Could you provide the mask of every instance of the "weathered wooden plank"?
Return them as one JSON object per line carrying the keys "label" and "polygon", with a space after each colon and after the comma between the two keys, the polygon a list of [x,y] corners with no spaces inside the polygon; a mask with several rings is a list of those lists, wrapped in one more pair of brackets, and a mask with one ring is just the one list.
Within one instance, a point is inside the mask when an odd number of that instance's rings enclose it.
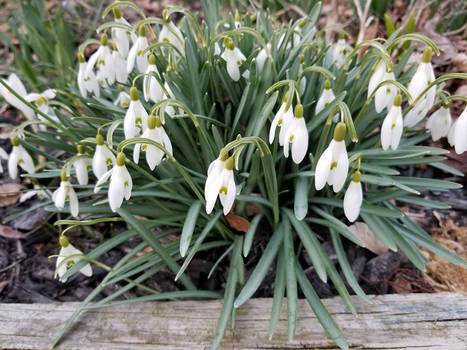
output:
{"label": "weathered wooden plank", "polygon": [[[326,307],[334,316],[347,338],[351,349],[467,349],[467,297],[456,293],[440,293],[436,294],[420,294],[373,296],[370,304],[353,297],[359,315],[357,319],[350,313],[339,298],[323,300]],[[209,349],[212,340],[222,301],[181,301],[144,303],[102,309],[90,312],[81,317],[72,330],[63,340],[58,349],[79,350],[123,349],[127,350],[158,349]],[[331,349],[335,348],[322,329],[306,301],[299,301],[299,317],[295,341],[287,341],[287,326],[285,304],[274,340],[268,340],[267,336],[271,299],[254,299],[239,309],[235,331],[229,329],[222,344],[221,349]],[[0,304],[0,349],[49,349],[51,341],[74,310],[78,307],[78,303],[52,304]]]}

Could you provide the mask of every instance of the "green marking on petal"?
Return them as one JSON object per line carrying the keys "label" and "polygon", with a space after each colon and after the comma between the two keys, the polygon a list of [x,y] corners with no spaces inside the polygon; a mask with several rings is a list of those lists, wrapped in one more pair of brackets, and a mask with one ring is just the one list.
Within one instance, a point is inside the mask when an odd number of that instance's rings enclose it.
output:
{"label": "green marking on petal", "polygon": [[219,192],[220,194],[222,193],[226,195],[227,195],[228,192],[227,187],[224,186],[220,188]]}
{"label": "green marking on petal", "polygon": [[331,163],[330,169],[332,170],[336,168],[337,168],[338,164],[338,163],[339,162],[335,161]]}

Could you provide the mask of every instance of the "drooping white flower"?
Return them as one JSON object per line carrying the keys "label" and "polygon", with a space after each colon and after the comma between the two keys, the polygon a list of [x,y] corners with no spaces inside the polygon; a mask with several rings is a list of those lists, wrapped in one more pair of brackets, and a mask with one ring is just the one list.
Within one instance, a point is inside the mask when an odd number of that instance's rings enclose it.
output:
{"label": "drooping white flower", "polygon": [[[122,58],[126,58],[129,52],[130,38],[135,42],[137,38],[133,31],[127,31],[126,29],[118,27],[112,27],[112,38],[117,47],[118,51],[122,57]],[[121,16],[121,12],[118,7],[114,7],[113,10],[114,18],[115,22],[121,24],[130,26],[127,20]]]}
{"label": "drooping white flower", "polygon": [[73,164],[78,182],[81,185],[87,185],[88,183],[88,172],[89,170],[92,166],[92,162],[91,158],[86,157],[84,153],[84,147],[83,145],[79,145],[77,146],[78,154],[79,158],[74,161]]}
{"label": "drooping white flower", "polygon": [[148,115],[144,107],[139,99],[137,88],[133,87],[130,90],[130,94],[131,100],[127,111],[124,118],[124,129],[125,139],[133,138],[139,136],[146,129],[147,125],[147,121]]}
{"label": "drooping white flower", "polygon": [[8,165],[9,175],[11,179],[16,179],[18,174],[18,166],[22,168],[25,171],[30,174],[35,172],[34,164],[32,158],[22,145],[20,145],[18,140],[15,136],[11,138],[11,143],[13,147],[8,159]]}
{"label": "drooping white flower", "polygon": [[113,61],[112,52],[108,44],[108,39],[106,34],[103,34],[101,38],[101,44],[97,50],[97,51],[92,54],[87,64],[86,69],[85,75],[89,76],[95,67],[97,70],[97,75],[96,75],[98,83],[102,85],[102,86],[111,85],[115,82],[115,73],[113,65],[112,66]]}
{"label": "drooping white flower", "polygon": [[305,120],[303,116],[303,107],[301,104],[297,104],[295,108],[294,118],[287,126],[284,137],[284,156],[288,159],[289,151],[289,145],[292,144],[291,148],[292,158],[295,163],[298,164],[303,160],[306,154],[308,147],[308,132]]}
{"label": "drooping white flower", "polygon": [[271,124],[269,135],[269,143],[273,143],[275,136],[277,126],[280,128],[279,137],[279,143],[282,147],[285,142],[285,132],[289,123],[294,119],[293,110],[292,106],[287,107],[287,94],[283,97],[283,101],[280,108],[276,114]]}
{"label": "drooping white flower", "polygon": [[158,41],[161,42],[167,42],[173,45],[184,55],[184,39],[182,34],[179,28],[171,21],[167,19],[164,24],[159,34]]}
{"label": "drooping white flower", "polygon": [[[289,38],[286,46],[286,50],[290,50],[291,48],[296,47],[300,44],[301,39],[300,32],[301,34],[301,29],[298,25],[294,30],[293,34]],[[283,43],[286,33],[282,33],[279,39],[277,44],[277,48],[279,49]]]}
{"label": "drooping white flower", "polygon": [[8,160],[9,157],[7,153],[4,149],[0,147],[0,174],[4,173],[3,172],[3,169],[1,160],[3,159],[4,160]]}
{"label": "drooping white flower", "polygon": [[[164,84],[164,88],[166,91],[167,92],[163,92],[163,96],[162,100],[169,99],[175,99],[175,97],[167,81]],[[165,108],[165,112],[170,116],[176,115],[175,114],[176,110],[175,109],[172,105],[167,105]],[[165,119],[163,117],[162,121],[163,125],[165,123]],[[177,110],[178,112],[178,107]]]}
{"label": "drooping white flower", "polygon": [[160,76],[156,65],[156,60],[154,54],[150,54],[148,58],[149,63],[147,69],[146,74],[143,79],[143,92],[144,98],[146,102],[150,99],[155,103],[156,103],[162,100],[164,96],[164,92],[156,77],[153,76],[153,74]]}
{"label": "drooping white flower", "polygon": [[346,38],[339,38],[339,39],[331,48],[331,55],[332,63],[339,67],[339,68],[343,66],[348,56],[351,51],[351,47],[347,43],[345,39]]}
{"label": "drooping white flower", "polygon": [[[151,115],[148,119],[148,127],[144,132],[141,137],[150,139],[162,145],[172,156],[172,146],[169,138],[162,125],[161,119],[157,117]],[[159,165],[165,155],[165,154],[162,150],[155,146],[150,144],[136,144],[134,148],[133,157],[134,163],[139,164],[140,152],[141,149],[146,152],[146,160],[149,167],[152,171],[158,165]]]}
{"label": "drooping white flower", "polygon": [[454,146],[457,154],[461,154],[467,150],[467,106],[462,113],[456,121],[452,125],[448,135],[448,140],[451,146]]}
{"label": "drooping white flower", "polygon": [[403,130],[403,124],[401,107],[401,102],[402,100],[401,95],[397,95],[394,100],[394,104],[385,118],[382,125],[381,130],[381,144],[383,149],[386,150],[390,147],[394,150],[398,148],[402,134]]}
{"label": "drooping white flower", "polygon": [[73,217],[77,217],[79,214],[79,204],[77,196],[71,184],[68,180],[68,176],[62,171],[60,187],[53,192],[52,199],[55,205],[59,209],[63,209],[65,204],[66,200],[69,200],[70,207],[70,211]]}
{"label": "drooping white flower", "polygon": [[[59,277],[63,282],[67,282],[61,278],[66,274],[68,268],[82,260],[82,257],[77,255],[85,255],[82,251],[76,248],[71,244],[69,242],[66,236],[62,235],[59,241],[61,248],[56,263],[56,269],[54,277]],[[81,273],[88,277],[92,276],[92,270],[91,266],[88,262],[84,267],[80,269]]]}
{"label": "drooping white flower", "polygon": [[104,139],[102,135],[98,134],[96,137],[96,147],[94,155],[92,161],[92,168],[93,172],[97,179],[99,179],[107,172],[109,168],[113,167],[116,161],[116,159],[114,155],[108,147],[104,143]]}
{"label": "drooping white flower", "polygon": [[218,195],[223,208],[224,215],[227,215],[230,211],[236,198],[236,188],[233,171],[235,161],[232,156],[226,160],[217,159],[212,162],[211,163],[208,169],[204,193],[206,201],[206,213],[210,215],[216,202]]}
{"label": "drooping white flower", "polygon": [[[384,84],[376,91],[374,96],[375,100],[375,108],[377,113],[382,112],[384,108],[390,109],[393,104],[395,96],[397,95],[397,89],[393,85],[389,84]],[[376,67],[375,70],[370,79],[368,89],[368,98],[381,82],[388,80],[395,80],[395,76],[393,72],[388,72],[386,64],[384,61],[380,61]]]}
{"label": "drooping white flower", "polygon": [[354,222],[358,218],[363,199],[362,187],[360,181],[361,177],[361,173],[357,170],[354,174],[353,178],[348,187],[345,193],[343,203],[344,213],[347,218],[350,222]]}
{"label": "drooping white flower", "polygon": [[21,195],[19,198],[19,202],[22,203],[26,202],[28,200],[33,197],[37,195],[39,199],[42,199],[50,196],[51,195],[49,191],[41,188],[42,187],[38,185],[34,185],[34,188],[23,193]]}
{"label": "drooping white flower", "polygon": [[115,99],[114,104],[119,106],[124,109],[128,108],[131,98],[129,94],[124,91],[121,91],[118,96],[116,100]]}
{"label": "drooping white flower", "polygon": [[[53,119],[57,121],[58,120],[53,109],[49,104],[49,100],[55,98],[56,94],[56,90],[52,89],[48,89],[41,93],[32,93],[28,94],[25,98],[28,102],[33,102],[41,112],[49,116]],[[36,114],[37,118],[41,120],[45,120],[40,114]]]}
{"label": "drooping white flower", "polygon": [[[422,61],[419,65],[416,72],[409,83],[408,90],[412,98],[409,103],[413,103],[423,92],[435,79],[433,68],[431,63],[432,51],[430,47],[426,47],[422,56]],[[408,127],[413,127],[423,119],[431,108],[433,107],[436,93],[436,86],[432,86],[419,100],[413,109],[405,116],[404,125]]]}
{"label": "drooping white flower", "polygon": [[240,79],[240,67],[242,63],[247,59],[240,50],[235,46],[234,42],[229,37],[224,40],[225,51],[221,54],[221,58],[225,60],[226,64],[227,71],[232,80],[237,81]]}
{"label": "drooping white flower", "polygon": [[146,31],[145,26],[141,26],[139,30],[138,36],[136,40],[130,50],[128,55],[127,62],[127,71],[128,73],[132,72],[135,65],[136,60],[136,65],[139,72],[142,73],[146,72],[148,63],[148,55],[149,55],[148,51],[145,51],[148,46],[148,41],[146,37]]}
{"label": "drooping white flower", "polygon": [[452,123],[452,118],[450,112],[449,106],[442,106],[430,116],[426,123],[426,129],[430,130],[433,141],[436,141],[443,137],[447,137]]}
{"label": "drooping white flower", "polygon": [[[26,118],[30,120],[34,119],[34,111],[28,106],[19,99],[8,89],[2,84],[0,84],[0,94],[2,95],[6,102],[19,110],[24,114]],[[23,98],[27,97],[27,91],[23,84],[16,74],[12,73],[5,81],[10,88]]]}
{"label": "drooping white flower", "polygon": [[331,102],[335,100],[335,96],[331,87],[331,82],[327,79],[324,84],[324,88],[322,93],[318,100],[317,104],[316,105],[315,114],[318,114],[328,106]]}
{"label": "drooping white flower", "polygon": [[100,97],[100,90],[98,81],[96,76],[92,70],[88,72],[87,65],[84,55],[80,51],[78,54],[79,68],[77,78],[77,82],[81,95],[86,98],[90,93],[96,97]]}
{"label": "drooping white flower", "polygon": [[265,46],[267,46],[267,49],[266,48],[264,47],[261,49],[256,57],[257,67],[259,73],[262,73],[267,56],[267,50],[268,49],[269,51],[271,48],[271,44],[269,43]]}
{"label": "drooping white flower", "polygon": [[133,185],[131,177],[125,165],[126,158],[122,151],[117,157],[116,163],[112,169],[107,172],[100,178],[96,184],[94,192],[96,193],[100,190],[100,186],[104,183],[110,178],[110,183],[108,191],[108,199],[110,208],[114,212],[119,208],[120,208],[124,198],[128,201],[130,199]]}
{"label": "drooping white flower", "polygon": [[[306,88],[307,83],[307,79],[306,76],[302,76],[299,83],[299,88],[300,96],[303,96],[304,93]],[[304,69],[304,55],[301,55],[300,58],[301,62],[299,67],[298,74],[299,76],[303,73]]]}
{"label": "drooping white flower", "polygon": [[126,68],[127,64],[126,61],[116,49],[116,46],[112,51],[111,62],[111,66],[116,81],[123,84],[127,82],[128,78],[128,73]]}
{"label": "drooping white flower", "polygon": [[336,126],[333,138],[328,147],[321,156],[318,161],[315,172],[315,186],[317,190],[321,190],[325,185],[327,183],[333,186],[333,191],[338,192],[341,190],[347,177],[349,162],[344,139],[345,137],[346,128],[345,123],[339,122]]}

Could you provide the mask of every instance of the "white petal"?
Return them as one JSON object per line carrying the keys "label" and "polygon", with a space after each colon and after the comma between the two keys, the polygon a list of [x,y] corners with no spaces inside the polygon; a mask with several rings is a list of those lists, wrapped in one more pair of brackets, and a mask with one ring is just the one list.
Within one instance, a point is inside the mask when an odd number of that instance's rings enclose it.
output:
{"label": "white petal", "polygon": [[[325,185],[327,181],[328,177],[330,173],[330,169],[332,161],[332,149],[330,145],[322,154],[318,161],[315,172],[315,186],[316,190],[321,190]],[[335,141],[332,140],[331,143]]]}
{"label": "white petal", "polygon": [[466,151],[467,151],[467,107],[466,107],[463,112],[458,119],[456,123],[456,126],[454,131],[455,149],[455,150],[457,154],[461,154]]}
{"label": "white petal", "polygon": [[123,201],[124,195],[124,180],[122,177],[121,167],[116,166],[112,174],[111,181],[109,186],[108,195],[108,199],[111,210],[114,212],[119,208],[120,208]]}
{"label": "white petal", "polygon": [[66,197],[67,193],[67,182],[64,182],[62,181],[59,188],[57,190],[54,194],[54,202],[55,206],[59,209],[63,209],[64,207]]}
{"label": "white petal", "polygon": [[86,264],[83,268],[80,269],[80,272],[86,276],[89,277],[93,276],[92,275],[92,268],[90,264]]}
{"label": "white petal", "polygon": [[308,146],[308,139],[309,141],[308,133],[306,125],[304,118],[300,118],[297,123],[299,124],[296,129],[293,142],[292,143],[292,158],[295,163],[298,164],[303,160],[307,152]]}
{"label": "white petal", "polygon": [[230,212],[236,197],[236,187],[232,170],[224,170],[222,176],[224,180],[224,184],[222,185],[226,186],[227,190],[227,194],[221,193],[219,194],[219,198],[223,207],[223,211],[224,215],[226,215]]}
{"label": "white petal", "polygon": [[106,182],[112,174],[114,168],[112,168],[104,173],[98,180],[96,184],[94,189],[94,193],[98,193],[100,189],[100,186]]}
{"label": "white petal", "polygon": [[11,179],[16,179],[18,174],[18,166],[19,156],[18,147],[13,147],[13,148],[8,160],[8,167],[9,175]]}
{"label": "white petal", "polygon": [[73,188],[71,188],[71,184],[68,192],[70,208],[70,213],[71,211],[72,216],[77,217],[79,214],[79,204],[77,196]]}
{"label": "white petal", "polygon": [[350,222],[354,222],[358,218],[363,198],[361,182],[357,182],[351,181],[348,188],[345,193],[343,205],[345,215]]}

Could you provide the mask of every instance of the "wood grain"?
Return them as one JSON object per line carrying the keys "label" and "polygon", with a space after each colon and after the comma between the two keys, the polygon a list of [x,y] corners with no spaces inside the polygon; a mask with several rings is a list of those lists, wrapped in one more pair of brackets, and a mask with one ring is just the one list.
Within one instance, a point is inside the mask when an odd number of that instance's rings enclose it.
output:
{"label": "wood grain", "polygon": [[[435,294],[420,294],[373,296],[371,304],[353,297],[359,315],[356,319],[347,309],[339,298],[325,299],[324,304],[333,315],[342,329],[352,349],[467,349],[467,297],[456,293],[439,293]],[[82,316],[60,344],[57,349],[77,350],[120,349],[130,350],[151,349],[210,349],[222,301],[207,301],[153,302],[114,307],[90,311]],[[287,341],[287,328],[285,302],[275,337],[269,341],[267,335],[272,299],[253,299],[239,309],[235,330],[228,330],[220,349],[332,349],[336,348],[324,332],[306,301],[299,300],[299,316],[295,341]],[[54,337],[79,303],[58,303],[54,304],[0,304],[0,349],[48,349]]]}

